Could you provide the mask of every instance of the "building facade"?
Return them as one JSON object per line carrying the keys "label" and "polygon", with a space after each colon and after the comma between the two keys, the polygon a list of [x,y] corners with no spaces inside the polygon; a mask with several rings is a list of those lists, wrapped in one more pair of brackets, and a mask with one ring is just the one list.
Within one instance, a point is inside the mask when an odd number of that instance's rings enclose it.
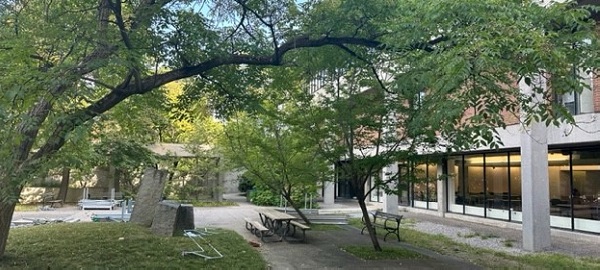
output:
{"label": "building facade", "polygon": [[[400,162],[393,164],[385,170],[399,172],[398,194],[388,195],[381,190],[374,190],[369,197],[371,201],[384,202],[387,209],[393,209],[392,204],[396,207],[413,207],[442,213],[452,213],[511,222],[523,222],[523,210],[538,211],[538,209],[524,209],[524,200],[540,194],[546,194],[537,203],[547,203],[548,207],[538,207],[547,212],[551,227],[597,234],[600,233],[600,78],[589,76],[586,82],[590,87],[579,93],[570,94],[557,98],[555,102],[562,102],[573,114],[578,125],[551,126],[545,129],[547,140],[547,154],[535,160],[521,155],[522,135],[524,131],[516,118],[508,120],[510,125],[505,129],[498,130],[504,146],[499,149],[479,149],[451,154],[441,157],[424,157],[424,162],[417,164],[407,164]],[[532,178],[533,182],[547,183],[547,193],[540,189],[525,190],[522,179],[522,164],[532,164],[526,166],[547,165],[547,179]],[[342,179],[339,179],[335,189],[327,189],[338,197],[350,197],[354,196]],[[410,169],[418,181],[402,179]]]}

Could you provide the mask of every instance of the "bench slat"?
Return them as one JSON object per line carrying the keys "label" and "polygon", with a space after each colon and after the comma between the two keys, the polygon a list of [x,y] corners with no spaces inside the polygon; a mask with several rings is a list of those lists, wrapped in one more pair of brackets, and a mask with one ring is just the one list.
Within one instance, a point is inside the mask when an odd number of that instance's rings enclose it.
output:
{"label": "bench slat", "polygon": [[305,230],[309,230],[312,229],[308,226],[299,222],[295,221],[291,221],[290,223],[295,226],[301,229]]}
{"label": "bench slat", "polygon": [[247,229],[258,237],[260,237],[261,241],[265,242],[264,237],[267,233],[269,231],[261,222],[252,220],[249,218],[244,218],[244,219],[246,223],[246,229]]}

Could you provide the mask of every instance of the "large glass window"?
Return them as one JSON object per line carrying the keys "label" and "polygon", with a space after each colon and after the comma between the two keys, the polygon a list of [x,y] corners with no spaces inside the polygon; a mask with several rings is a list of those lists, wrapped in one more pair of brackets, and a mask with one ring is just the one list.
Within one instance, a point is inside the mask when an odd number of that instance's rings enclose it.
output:
{"label": "large glass window", "polygon": [[415,206],[422,208],[427,208],[427,164],[419,164],[414,167],[414,176],[413,195],[415,202]]}
{"label": "large glass window", "polygon": [[[521,210],[520,155],[505,152],[488,154],[468,155],[450,158],[449,163],[448,172],[451,177],[449,188],[449,208],[451,212],[464,212],[466,214],[509,220],[516,216],[511,217],[511,213]],[[519,219],[518,212],[516,218]]]}
{"label": "large glass window", "polygon": [[463,180],[463,156],[455,156],[448,159],[448,174],[449,178],[448,193],[448,197],[449,211],[457,213],[463,213],[463,205],[465,196],[465,192]]}
{"label": "large glass window", "polygon": [[505,219],[509,219],[509,211],[511,200],[509,189],[509,174],[508,153],[502,153],[500,154],[487,154],[485,157],[486,164],[485,171],[485,182],[484,184],[486,192],[486,204],[487,210],[486,215],[492,218]]}
{"label": "large glass window", "polygon": [[377,178],[376,180],[377,176],[370,176],[368,180],[367,190],[372,190],[370,193],[370,201],[375,202],[383,202],[383,195],[384,191],[383,188],[379,187],[380,186],[376,183],[382,181],[378,179]]}
{"label": "large glass window", "polygon": [[568,152],[561,153],[560,151],[550,151],[548,157],[548,173],[549,181],[550,203],[550,216],[557,216],[551,218],[553,226],[563,228],[572,229],[572,223],[571,218],[563,218],[566,217],[571,217],[570,213],[571,181],[570,157]]}
{"label": "large glass window", "polygon": [[438,168],[437,164],[435,164],[429,163],[427,167],[427,180],[428,189],[427,187],[428,193],[428,201],[433,202],[437,202],[437,192]]}
{"label": "large glass window", "polygon": [[600,222],[596,221],[600,219],[600,150],[589,150],[585,151],[572,151],[572,185],[571,194],[572,216],[575,218],[574,223],[574,229],[589,231],[600,233]]}
{"label": "large glass window", "polygon": [[398,180],[399,178],[398,185],[398,204],[401,205],[410,205],[409,190],[410,184],[409,186],[410,181],[409,172],[408,166],[404,163],[399,163],[398,166]]}
{"label": "large glass window", "polygon": [[437,164],[431,163],[422,163],[424,164],[419,164],[414,167],[414,174],[415,178],[414,183],[414,194],[415,206],[424,208],[433,209],[437,209],[437,204],[433,202],[437,202]]}
{"label": "large glass window", "polygon": [[[495,153],[458,156],[450,157],[448,161],[448,173],[449,177],[448,194],[449,211],[459,213],[515,221],[522,221],[521,156],[515,151],[510,153]],[[563,150],[549,151],[547,158],[548,166],[549,197],[551,226],[554,227],[600,233],[600,150]]]}
{"label": "large glass window", "polygon": [[484,166],[485,160],[483,155],[473,155],[469,156],[465,156],[464,172],[465,194],[465,214],[484,216],[484,205],[486,200],[484,190]]}
{"label": "large glass window", "polygon": [[521,202],[522,197],[522,193],[521,188],[522,188],[521,181],[521,157],[519,153],[509,153],[510,166],[509,175],[510,179],[509,183],[510,197],[510,209],[517,211],[521,211],[522,201]]}

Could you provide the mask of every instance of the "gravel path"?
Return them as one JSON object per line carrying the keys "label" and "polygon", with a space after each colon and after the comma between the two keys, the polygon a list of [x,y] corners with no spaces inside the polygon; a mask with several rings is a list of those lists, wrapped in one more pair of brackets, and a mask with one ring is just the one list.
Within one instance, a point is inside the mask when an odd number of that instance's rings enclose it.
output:
{"label": "gravel path", "polygon": [[[522,231],[518,229],[494,226],[449,218],[443,218],[433,215],[411,212],[404,212],[402,213],[408,222],[404,225],[408,225],[417,230],[428,233],[435,234],[441,234],[463,243],[478,247],[486,248],[503,251],[512,254],[528,254],[532,253],[522,250]],[[551,247],[547,248],[545,252],[559,253],[571,256],[591,257],[600,258],[600,237],[597,235],[564,231],[553,229],[552,232]]]}
{"label": "gravel path", "polygon": [[483,233],[477,232],[470,228],[464,227],[457,227],[441,224],[434,223],[426,221],[422,221],[415,224],[409,224],[405,226],[425,233],[438,235],[439,234],[446,236],[458,242],[464,243],[475,247],[491,249],[501,251],[512,254],[519,254],[528,253],[514,246],[514,240],[506,239],[494,234]]}

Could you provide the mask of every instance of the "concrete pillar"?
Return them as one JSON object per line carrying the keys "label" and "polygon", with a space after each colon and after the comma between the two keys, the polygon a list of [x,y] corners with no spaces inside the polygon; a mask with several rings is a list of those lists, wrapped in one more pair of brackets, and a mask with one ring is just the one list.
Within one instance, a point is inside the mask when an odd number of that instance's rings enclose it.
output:
{"label": "concrete pillar", "polygon": [[323,202],[324,205],[333,205],[335,202],[335,182],[329,181],[327,181],[323,183],[324,187]]}
{"label": "concrete pillar", "polygon": [[456,169],[455,164],[455,160],[451,158],[448,162],[447,183],[448,181],[447,190],[448,188],[447,193],[448,199],[447,197],[447,202],[449,206],[456,203],[456,194],[457,190],[455,187],[457,180],[459,184],[460,182],[460,178]]}
{"label": "concrete pillar", "polygon": [[[446,178],[444,174],[443,168],[446,167],[447,161],[445,159],[437,163],[437,200],[438,206],[437,213],[438,211],[438,216],[443,217],[445,217],[445,213],[447,212],[447,206],[446,208],[447,203],[446,196]],[[446,164],[443,163],[445,162]]]}
{"label": "concrete pillar", "polygon": [[[547,126],[542,122],[533,121],[529,126],[523,128],[521,132],[521,168],[522,202],[522,227],[523,249],[529,251],[540,251],[551,246],[551,237],[549,207],[549,194],[547,136]],[[534,102],[544,102],[541,97],[535,95],[533,89],[522,80],[519,84],[522,94],[533,97]],[[546,82],[540,77],[535,84],[545,88]]]}
{"label": "concrete pillar", "polygon": [[[387,213],[398,214],[398,195],[394,193],[395,194],[389,194],[383,193],[383,211]],[[382,178],[384,182],[388,181],[392,178],[397,175],[398,171],[398,166],[396,162],[387,166],[382,169]],[[387,184],[391,190],[397,190],[397,181],[394,181]]]}
{"label": "concrete pillar", "polygon": [[323,204],[326,205],[334,205],[335,201],[335,186],[337,178],[337,174],[336,172],[335,165],[330,165],[329,168],[332,173],[332,177],[331,177],[330,181],[324,181],[323,184]]}

